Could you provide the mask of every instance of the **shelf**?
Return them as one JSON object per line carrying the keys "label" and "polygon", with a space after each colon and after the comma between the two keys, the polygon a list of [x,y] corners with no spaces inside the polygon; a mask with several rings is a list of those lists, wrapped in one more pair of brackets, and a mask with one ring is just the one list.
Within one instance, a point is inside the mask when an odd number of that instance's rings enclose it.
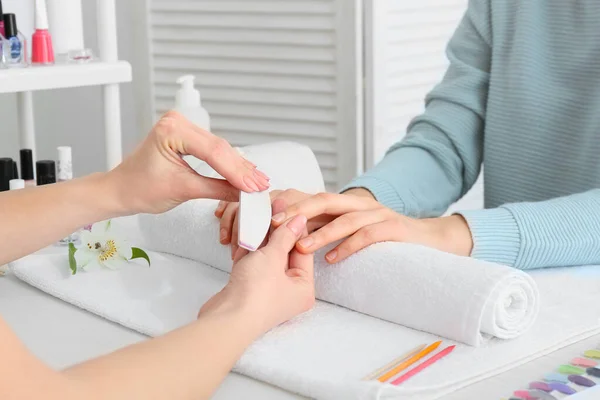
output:
{"label": "shelf", "polygon": [[80,87],[129,82],[133,79],[130,63],[123,61],[109,63],[105,62],[92,62],[85,64],[67,64],[48,66],[31,66],[24,68],[0,69],[0,93],[9,93],[42,90]]}

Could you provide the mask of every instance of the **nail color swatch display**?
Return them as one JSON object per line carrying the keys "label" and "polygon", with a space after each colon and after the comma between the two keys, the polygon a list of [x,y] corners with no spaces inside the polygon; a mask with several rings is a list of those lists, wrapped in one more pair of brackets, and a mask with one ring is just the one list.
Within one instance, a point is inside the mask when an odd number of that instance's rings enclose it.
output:
{"label": "nail color swatch display", "polygon": [[585,351],[581,357],[575,357],[567,363],[557,366],[554,371],[547,374],[540,380],[529,383],[528,388],[514,391],[510,398],[501,400],[555,400],[567,398],[588,388],[593,387],[600,383],[600,346],[596,349],[592,349]]}

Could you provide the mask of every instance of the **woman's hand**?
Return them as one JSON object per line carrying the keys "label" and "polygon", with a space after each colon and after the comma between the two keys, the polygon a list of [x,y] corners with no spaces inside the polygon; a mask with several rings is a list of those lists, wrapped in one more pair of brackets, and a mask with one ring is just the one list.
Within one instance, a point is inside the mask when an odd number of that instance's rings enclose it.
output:
{"label": "woman's hand", "polygon": [[[220,201],[215,212],[215,216],[220,219],[220,242],[224,245],[231,244],[231,255],[232,260],[238,249],[238,228],[237,223],[239,204],[238,202]],[[270,193],[271,201],[275,210],[275,203],[279,209],[284,209],[301,201],[309,198],[313,195],[293,189],[289,189],[284,191],[279,190],[275,190]],[[320,215],[308,220],[307,229],[309,233],[321,227],[331,221],[330,216]],[[371,193],[365,189],[357,188],[345,192],[344,194],[352,195],[374,199]]]}
{"label": "woman's hand", "polygon": [[276,226],[300,214],[310,219],[317,217],[331,221],[298,242],[296,247],[300,252],[308,254],[336,241],[346,238],[343,242],[327,253],[326,260],[330,263],[339,262],[354,253],[372,244],[379,242],[392,241],[419,244],[463,256],[469,256],[472,248],[472,238],[467,224],[462,217],[457,215],[448,217],[417,220],[401,215],[382,205],[372,198],[325,193],[321,193],[290,206],[284,212],[274,215],[272,223]]}
{"label": "woman's hand", "polygon": [[[224,140],[198,127],[176,112],[170,111],[161,118],[147,137],[136,150],[117,167],[107,175],[107,180],[123,206],[123,214],[164,212],[188,200],[199,198],[223,199],[233,201],[237,200],[240,191],[253,192],[267,189],[269,185],[268,178],[250,162],[246,160]],[[206,162],[227,180],[223,180],[204,177],[196,173],[183,159],[183,155],[191,155]]]}
{"label": "woman's hand", "polygon": [[306,235],[306,217],[298,215],[273,231],[264,247],[251,254],[242,249],[237,253],[228,285],[204,305],[200,311],[199,316],[212,313],[229,312],[235,310],[244,310],[249,319],[247,329],[255,328],[258,335],[278,325],[311,308],[314,304],[313,255],[303,254],[294,249],[295,244],[299,238]]}
{"label": "woman's hand", "polygon": [[[214,213],[216,217],[220,219],[220,235],[219,239],[222,245],[231,244],[231,256],[232,260],[238,249],[238,222],[237,224],[239,203],[237,202],[220,201]],[[271,201],[273,204],[276,200],[281,210],[302,200],[310,197],[312,195],[295,190],[287,190],[285,191],[275,190],[270,193]],[[310,233],[310,223],[308,227]]]}

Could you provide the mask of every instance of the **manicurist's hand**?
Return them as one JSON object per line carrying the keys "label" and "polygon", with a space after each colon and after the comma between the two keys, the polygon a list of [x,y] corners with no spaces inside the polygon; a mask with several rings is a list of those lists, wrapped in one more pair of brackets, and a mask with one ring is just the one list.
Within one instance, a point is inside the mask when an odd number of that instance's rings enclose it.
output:
{"label": "manicurist's hand", "polygon": [[272,232],[265,246],[253,253],[241,249],[237,252],[228,285],[204,305],[199,314],[199,319],[206,315],[225,313],[235,310],[243,310],[248,319],[246,329],[255,329],[255,334],[261,334],[278,325],[311,308],[315,300],[313,274],[313,256],[309,254],[302,254],[294,248],[297,240],[306,235],[306,217],[297,215]]}
{"label": "manicurist's hand", "polygon": [[[243,158],[227,141],[199,128],[176,112],[170,111],[161,118],[138,148],[115,169],[107,175],[107,180],[118,195],[128,213],[158,213],[166,211],[190,199],[206,198],[237,201],[239,190],[253,192],[267,189],[269,185],[268,178],[251,163]],[[183,155],[191,155],[206,162],[227,180],[207,178],[196,173],[183,159]]]}
{"label": "manicurist's hand", "polygon": [[464,256],[470,255],[472,244],[471,233],[465,220],[458,215],[448,217],[425,219],[414,219],[401,215],[377,202],[374,198],[365,196],[350,196],[342,194],[321,193],[301,201],[287,208],[284,212],[274,215],[272,223],[276,226],[300,214],[310,219],[319,218],[329,222],[298,242],[296,248],[303,253],[311,253],[331,243],[344,239],[340,244],[326,254],[326,260],[330,263],[339,262],[354,253],[372,244],[379,242],[392,241],[419,244],[434,248],[439,250]]}
{"label": "manicurist's hand", "polygon": [[[239,203],[237,202],[220,201],[215,211],[215,216],[220,219],[220,235],[219,240],[224,245],[231,244],[231,256],[233,259],[238,249],[238,228],[237,223]],[[283,190],[275,190],[270,193],[271,200],[274,211],[277,207],[283,209],[309,198],[313,195],[293,189]],[[309,219],[307,225],[307,230],[309,233],[332,221],[332,217],[325,215],[318,215]],[[365,189],[359,188],[347,190],[344,194],[374,199],[371,193]]]}

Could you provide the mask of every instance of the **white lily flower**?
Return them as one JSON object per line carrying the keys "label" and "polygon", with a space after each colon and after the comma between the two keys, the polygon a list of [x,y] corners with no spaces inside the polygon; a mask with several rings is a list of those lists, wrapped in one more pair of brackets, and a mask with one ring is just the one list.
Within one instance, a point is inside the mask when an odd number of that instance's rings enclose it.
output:
{"label": "white lily flower", "polygon": [[85,270],[105,267],[113,270],[118,269],[126,264],[132,258],[132,248],[127,243],[110,232],[110,221],[93,224],[91,231],[82,231],[80,237],[81,244],[75,253],[75,259],[78,267],[82,267]]}

